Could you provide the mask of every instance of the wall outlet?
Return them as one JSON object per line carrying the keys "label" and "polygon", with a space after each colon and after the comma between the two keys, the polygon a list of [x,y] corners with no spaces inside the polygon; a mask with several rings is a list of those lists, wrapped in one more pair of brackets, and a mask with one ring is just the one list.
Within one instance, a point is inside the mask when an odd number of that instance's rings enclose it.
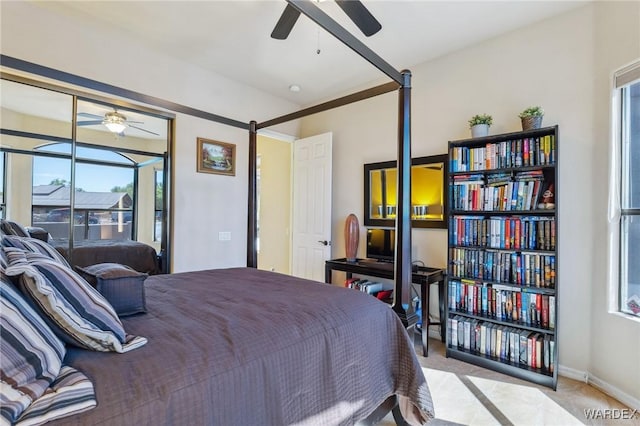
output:
{"label": "wall outlet", "polygon": [[222,231],[220,232],[219,233],[219,241],[230,241],[231,239],[231,232],[226,231]]}

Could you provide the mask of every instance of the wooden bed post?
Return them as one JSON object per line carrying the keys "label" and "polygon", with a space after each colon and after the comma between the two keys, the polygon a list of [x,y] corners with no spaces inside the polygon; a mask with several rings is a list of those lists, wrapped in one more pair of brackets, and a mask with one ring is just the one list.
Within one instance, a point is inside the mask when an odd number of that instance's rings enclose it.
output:
{"label": "wooden bed post", "polygon": [[398,161],[396,221],[395,280],[394,299],[392,307],[406,327],[411,327],[417,322],[418,318],[411,303],[410,290],[412,280],[411,247],[411,72],[403,69],[402,74],[403,80],[399,92],[398,135]]}
{"label": "wooden bed post", "polygon": [[257,184],[257,121],[250,121],[249,126],[249,146],[248,179],[248,214],[247,237],[247,267],[257,268],[257,249],[256,245],[257,233]]}

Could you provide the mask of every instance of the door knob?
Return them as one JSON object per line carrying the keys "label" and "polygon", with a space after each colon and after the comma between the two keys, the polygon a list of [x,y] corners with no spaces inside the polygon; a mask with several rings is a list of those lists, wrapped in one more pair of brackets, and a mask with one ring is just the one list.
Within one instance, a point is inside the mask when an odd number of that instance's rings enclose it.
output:
{"label": "door knob", "polygon": [[318,242],[325,246],[330,245],[330,242],[326,240],[318,240]]}

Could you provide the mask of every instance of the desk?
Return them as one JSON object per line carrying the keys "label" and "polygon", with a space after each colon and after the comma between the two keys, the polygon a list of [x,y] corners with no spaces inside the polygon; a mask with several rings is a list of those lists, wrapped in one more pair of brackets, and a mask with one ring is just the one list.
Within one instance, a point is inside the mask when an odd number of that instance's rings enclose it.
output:
{"label": "desk", "polygon": [[[421,289],[420,293],[422,312],[421,318],[422,322],[421,337],[423,352],[423,356],[428,357],[428,327],[431,325],[439,325],[442,342],[445,342],[446,332],[446,321],[444,309],[445,297],[444,271],[440,268],[426,267],[418,267],[412,274],[412,283],[420,285]],[[358,259],[354,262],[347,262],[345,258],[329,260],[325,261],[325,283],[332,283],[332,271],[334,270],[346,272],[347,279],[351,278],[353,273],[369,276],[389,279],[394,280],[394,264],[365,259]],[[438,284],[440,322],[431,322],[429,319],[429,288],[431,284]]]}

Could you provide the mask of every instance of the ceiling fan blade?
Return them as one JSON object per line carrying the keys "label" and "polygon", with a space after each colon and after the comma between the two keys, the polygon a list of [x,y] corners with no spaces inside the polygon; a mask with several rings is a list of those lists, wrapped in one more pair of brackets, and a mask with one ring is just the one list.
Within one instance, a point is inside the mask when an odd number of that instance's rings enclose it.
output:
{"label": "ceiling fan blade", "polygon": [[159,136],[159,134],[152,131],[150,131],[146,129],[139,127],[131,125],[127,126],[131,128],[132,128],[149,133],[154,135]]}
{"label": "ceiling fan blade", "polygon": [[282,40],[286,39],[290,33],[299,16],[300,16],[300,12],[290,5],[288,3],[270,36],[275,39]]}
{"label": "ceiling fan blade", "polygon": [[104,116],[97,115],[95,114],[81,112],[77,114],[77,116],[82,117],[96,119],[94,120],[100,119],[104,119]]}
{"label": "ceiling fan blade", "polygon": [[77,125],[80,126],[98,125],[103,124],[103,120],[102,119],[100,120],[95,120],[89,121],[77,122]]}
{"label": "ceiling fan blade", "polygon": [[363,4],[358,0],[336,0],[336,2],[362,32],[368,37],[376,33],[381,29],[381,25]]}

